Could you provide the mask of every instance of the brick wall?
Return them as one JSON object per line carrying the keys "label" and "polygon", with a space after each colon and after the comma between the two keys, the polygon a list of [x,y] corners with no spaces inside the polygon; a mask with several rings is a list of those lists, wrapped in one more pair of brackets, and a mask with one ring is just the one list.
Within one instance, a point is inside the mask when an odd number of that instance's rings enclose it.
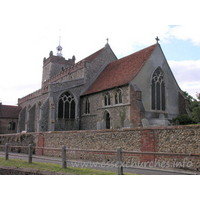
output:
{"label": "brick wall", "polygon": [[141,98],[142,94],[141,96],[141,91],[137,91],[137,89],[133,87],[135,86],[130,85],[130,101],[131,105],[130,110],[130,121],[133,127],[140,127],[142,126],[141,121],[144,117],[145,119],[145,114],[142,103]]}
{"label": "brick wall", "polygon": [[[17,129],[18,119],[10,118],[3,118],[5,119],[1,118],[0,119],[0,134],[3,134],[8,133],[8,134],[12,133],[16,133],[17,131]],[[8,124],[11,122],[15,122],[15,129],[13,130],[8,130]]]}

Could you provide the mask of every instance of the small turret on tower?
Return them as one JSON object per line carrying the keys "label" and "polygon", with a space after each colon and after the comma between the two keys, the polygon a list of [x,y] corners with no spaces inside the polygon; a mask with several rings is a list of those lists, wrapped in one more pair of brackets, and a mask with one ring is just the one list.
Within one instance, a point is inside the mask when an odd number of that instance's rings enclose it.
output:
{"label": "small turret on tower", "polygon": [[45,82],[50,79],[54,76],[58,74],[65,69],[69,67],[74,65],[76,59],[74,55],[72,58],[72,59],[65,60],[65,59],[62,55],[62,48],[60,44],[60,37],[59,40],[59,46],[57,48],[57,54],[58,55],[54,56],[52,51],[50,51],[49,56],[48,58],[44,58],[43,60],[43,64],[42,87]]}
{"label": "small turret on tower", "polygon": [[59,38],[59,46],[57,48],[57,56],[62,57],[62,48],[60,44],[60,36]]}

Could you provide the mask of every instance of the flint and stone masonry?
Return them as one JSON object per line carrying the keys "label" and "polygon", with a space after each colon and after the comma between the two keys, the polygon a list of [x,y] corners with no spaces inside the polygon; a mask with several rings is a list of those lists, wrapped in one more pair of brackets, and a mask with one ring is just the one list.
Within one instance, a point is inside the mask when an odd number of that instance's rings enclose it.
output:
{"label": "flint and stone masonry", "polygon": [[[200,154],[200,125],[194,125],[192,126],[183,126],[148,128],[140,128],[120,130],[98,130],[76,131],[48,132],[35,133],[0,135],[0,145],[4,145],[7,143],[14,146],[27,146],[32,143],[34,147],[44,147],[61,148],[65,145],[67,149],[113,150],[117,150],[118,147],[121,147],[123,151],[152,152],[179,153],[194,154]],[[137,163],[152,162],[157,163],[157,167],[163,163],[164,163],[164,167],[171,168],[181,168],[199,171],[200,169],[200,157],[181,156],[147,155],[143,155],[137,154],[133,155],[123,155],[122,158],[123,162],[129,163],[133,162]],[[67,159],[97,162],[117,162],[117,156],[107,153],[101,154],[70,151],[67,151]],[[47,151],[40,149],[33,152],[34,154],[50,156],[61,157],[61,151]],[[27,153],[25,149],[17,148],[11,148],[11,152],[22,152]],[[181,166],[185,161],[190,162],[190,166],[185,165]],[[170,164],[168,167],[167,162]],[[0,150],[4,150],[2,147]]]}

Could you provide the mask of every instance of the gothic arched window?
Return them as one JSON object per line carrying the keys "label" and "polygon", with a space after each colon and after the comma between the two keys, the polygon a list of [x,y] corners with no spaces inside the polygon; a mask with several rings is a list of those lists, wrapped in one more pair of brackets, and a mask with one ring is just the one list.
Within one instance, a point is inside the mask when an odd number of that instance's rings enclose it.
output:
{"label": "gothic arched window", "polygon": [[90,103],[88,98],[86,98],[85,107],[85,114],[90,114]]}
{"label": "gothic arched window", "polygon": [[73,95],[68,92],[67,92],[63,94],[62,94],[59,99],[58,108],[58,118],[75,119],[75,100]]}
{"label": "gothic arched window", "polygon": [[119,88],[115,94],[115,104],[119,104],[122,103],[122,94],[120,89]]}
{"label": "gothic arched window", "polygon": [[106,129],[110,129],[110,114],[108,112],[106,115]]}
{"label": "gothic arched window", "polygon": [[154,73],[152,79],[152,110],[160,110],[165,111],[165,83],[163,73],[159,67]]}
{"label": "gothic arched window", "polygon": [[104,97],[104,105],[106,106],[111,105],[110,100],[110,95],[111,94],[107,93],[106,94]]}

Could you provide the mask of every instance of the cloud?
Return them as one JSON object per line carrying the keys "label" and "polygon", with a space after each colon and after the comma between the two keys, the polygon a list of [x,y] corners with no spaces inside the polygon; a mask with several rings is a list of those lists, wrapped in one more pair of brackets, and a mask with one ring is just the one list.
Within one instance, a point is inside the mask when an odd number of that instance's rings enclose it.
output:
{"label": "cloud", "polygon": [[186,91],[195,98],[196,98],[196,92],[200,92],[200,72],[199,74],[200,68],[200,60],[196,61],[188,60],[184,60],[186,61],[168,61],[169,64],[176,79],[180,87],[183,91]]}
{"label": "cloud", "polygon": [[[159,36],[162,42],[169,42],[174,38],[182,40],[191,40],[194,45],[200,45],[199,28],[194,26],[183,26],[171,27],[167,25],[166,21],[162,18],[162,24],[160,21],[160,16],[164,16],[164,10],[167,12],[166,19],[174,18],[170,12],[169,16],[168,9],[171,12],[171,5],[167,8],[165,3],[165,8],[157,9],[155,5],[160,5],[160,1],[140,1],[124,0],[123,2],[118,0],[114,1],[103,0],[98,2],[90,0],[81,1],[83,0],[65,1],[61,0],[53,1],[49,0],[29,2],[24,0],[15,1],[16,0],[4,1],[1,5],[0,19],[2,19],[1,26],[0,48],[1,62],[1,74],[3,74],[0,80],[0,93],[1,95],[0,100],[4,103],[10,102],[12,98],[15,104],[17,99],[40,88],[41,85],[43,58],[48,57],[51,50],[56,54],[56,48],[61,35],[61,45],[63,48],[63,56],[67,59],[75,55],[78,61],[93,53],[103,47],[106,43],[106,39],[109,38],[109,43],[118,58],[122,57],[141,49],[156,42],[154,37]],[[183,1],[180,8],[183,9]],[[173,5],[174,11],[178,12]]]}
{"label": "cloud", "polygon": [[191,40],[193,44],[193,45],[197,45],[200,46],[200,36],[199,38],[200,32],[200,27],[195,24],[190,24],[188,25],[184,25],[176,26],[172,28],[171,27],[170,33],[171,37],[174,37],[181,40]]}

